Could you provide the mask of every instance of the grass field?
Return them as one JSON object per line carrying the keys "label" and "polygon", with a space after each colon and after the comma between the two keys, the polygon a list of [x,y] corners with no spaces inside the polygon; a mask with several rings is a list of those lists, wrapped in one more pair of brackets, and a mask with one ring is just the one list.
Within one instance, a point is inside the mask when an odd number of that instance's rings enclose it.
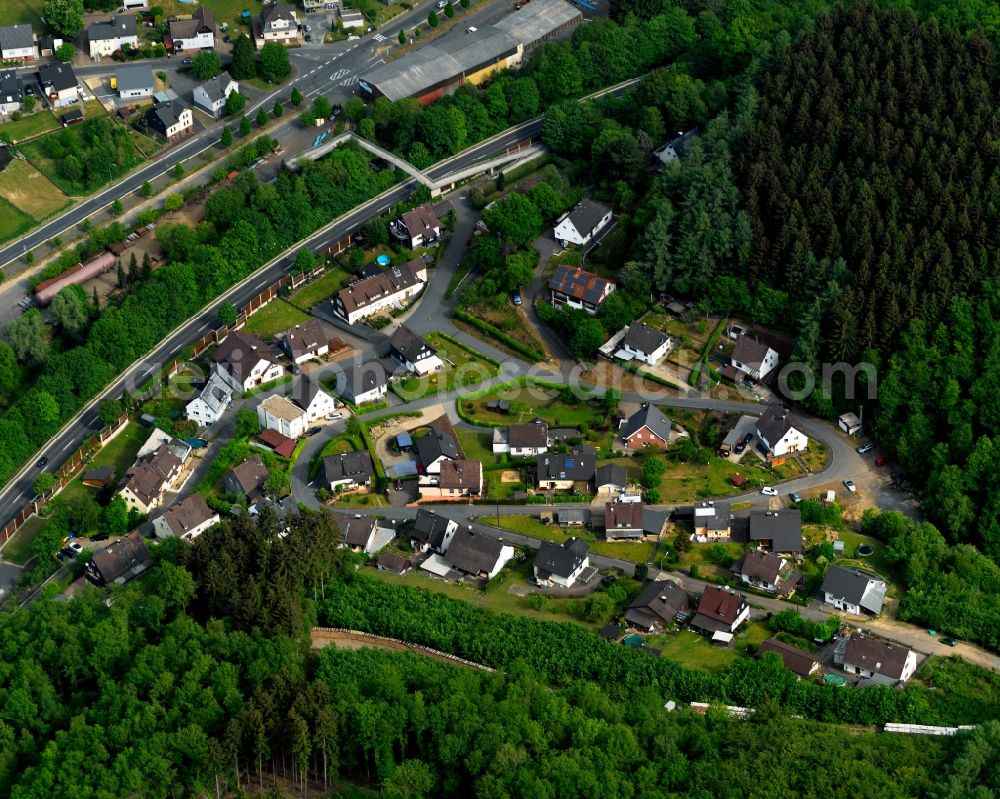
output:
{"label": "grass field", "polygon": [[15,159],[0,174],[0,195],[21,212],[29,216],[36,222],[40,222],[69,204],[69,199],[64,193],[36,169],[26,161]]}
{"label": "grass field", "polygon": [[[52,112],[48,110],[42,110],[25,117],[20,120],[8,122],[0,125],[0,134],[8,137],[15,144],[19,141],[60,127],[60,123]],[[0,0],[0,7],[4,6],[2,0]],[[0,12],[0,18],[4,18],[2,12]]]}
{"label": "grass field", "polygon": [[436,333],[424,337],[428,344],[436,350],[444,365],[440,371],[419,377],[413,376],[404,378],[391,384],[391,390],[407,403],[439,392],[450,391],[454,388],[475,385],[496,375],[499,371],[499,366],[487,360],[480,354],[460,346]]}
{"label": "grass field", "polygon": [[332,268],[321,277],[297,290],[289,296],[288,301],[292,304],[304,310],[309,310],[318,304],[328,299],[336,292],[345,285],[350,276],[346,269],[339,268]]}
{"label": "grass field", "polygon": [[276,298],[255,313],[248,319],[245,330],[256,334],[265,339],[271,339],[277,333],[303,323],[310,321],[312,317],[300,310],[283,299]]}
{"label": "grass field", "polygon": [[34,227],[35,223],[31,217],[23,213],[0,195],[0,241],[6,241]]}
{"label": "grass field", "polygon": [[47,520],[35,514],[28,519],[8,542],[0,552],[5,560],[22,566],[30,558],[30,548],[34,539],[47,525]]}
{"label": "grass field", "polygon": [[757,622],[750,625],[737,634],[731,646],[725,648],[713,646],[707,638],[686,629],[680,631],[645,637],[647,645],[660,650],[663,657],[673,660],[684,666],[697,668],[712,672],[717,672],[728,666],[744,652],[747,645],[757,645],[771,636],[763,622]]}
{"label": "grass field", "polygon": [[496,463],[496,458],[492,451],[492,439],[490,434],[459,428],[456,432],[458,439],[467,459],[480,461],[486,466]]}
{"label": "grass field", "polygon": [[[630,542],[610,542],[597,537],[594,532],[587,528],[573,527],[564,527],[544,524],[536,516],[518,515],[500,516],[498,526],[527,536],[561,543],[574,535],[589,543],[593,553],[635,563],[645,563],[652,557],[653,543],[644,541]],[[496,517],[484,517],[484,523],[497,525]]]}
{"label": "grass field", "polygon": [[96,493],[95,489],[82,485],[82,474],[92,469],[104,466],[111,466],[115,471],[115,478],[120,478],[127,468],[133,464],[137,452],[149,437],[150,431],[131,421],[118,435],[106,444],[95,456],[93,461],[83,467],[79,476],[65,487],[59,495],[70,505],[76,500]]}
{"label": "grass field", "polygon": [[[463,412],[472,415],[480,424],[500,426],[529,421],[537,416],[548,422],[550,426],[565,427],[577,427],[581,424],[596,425],[602,422],[603,414],[601,410],[582,401],[574,404],[568,404],[559,399],[556,391],[535,386],[523,386],[516,388],[499,391],[471,401],[461,400]],[[493,400],[503,400],[512,403],[510,414],[486,410],[486,404]]]}

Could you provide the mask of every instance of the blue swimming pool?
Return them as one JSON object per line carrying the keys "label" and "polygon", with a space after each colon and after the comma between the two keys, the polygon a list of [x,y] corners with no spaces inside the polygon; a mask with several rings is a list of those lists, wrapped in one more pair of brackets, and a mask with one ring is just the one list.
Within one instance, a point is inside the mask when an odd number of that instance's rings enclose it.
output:
{"label": "blue swimming pool", "polygon": [[625,637],[622,641],[623,644],[633,647],[640,647],[644,645],[644,640],[642,636],[638,634],[632,634]]}
{"label": "blue swimming pool", "polygon": [[384,267],[389,265],[391,261],[388,255],[380,254],[376,259],[376,263],[380,266]]}

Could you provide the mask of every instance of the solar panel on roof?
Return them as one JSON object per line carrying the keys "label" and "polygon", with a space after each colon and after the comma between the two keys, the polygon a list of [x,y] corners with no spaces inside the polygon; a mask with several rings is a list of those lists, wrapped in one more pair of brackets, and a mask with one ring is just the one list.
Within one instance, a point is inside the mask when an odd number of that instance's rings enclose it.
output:
{"label": "solar panel on roof", "polygon": [[564,468],[567,469],[571,469],[574,465],[574,460],[571,458],[568,458],[564,459]]}

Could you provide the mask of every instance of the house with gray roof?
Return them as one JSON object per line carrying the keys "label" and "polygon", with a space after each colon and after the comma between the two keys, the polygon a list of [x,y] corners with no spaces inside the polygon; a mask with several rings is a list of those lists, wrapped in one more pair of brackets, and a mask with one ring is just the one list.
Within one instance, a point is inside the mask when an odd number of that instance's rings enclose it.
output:
{"label": "house with gray roof", "polygon": [[647,404],[623,422],[622,438],[628,450],[640,450],[651,447],[661,449],[668,447],[671,422],[665,414],[652,404]]}
{"label": "house with gray roof", "polygon": [[562,216],[554,228],[554,235],[557,241],[564,247],[570,244],[584,246],[588,244],[611,222],[613,214],[610,207],[589,199],[583,199],[573,209]]}
{"label": "house with gray roof", "polygon": [[335,513],[334,517],[346,546],[370,556],[375,554],[376,548],[376,543],[377,520],[373,517],[359,514],[353,515]]}
{"label": "house with gray roof", "polygon": [[155,89],[155,81],[152,69],[147,65],[137,65],[121,66],[116,70],[117,90],[121,99],[134,99],[151,96]]}
{"label": "house with gray roof", "polygon": [[169,24],[170,37],[173,43],[174,52],[180,52],[186,50],[213,48],[215,44],[216,21],[213,11],[201,4],[188,19],[171,20]]}
{"label": "house with gray roof", "polygon": [[759,658],[772,653],[780,657],[784,666],[800,678],[806,678],[815,673],[820,667],[820,663],[810,654],[775,638],[771,638],[764,641],[759,645],[755,654]]}
{"label": "house with gray roof", "polygon": [[538,455],[536,461],[536,475],[538,488],[544,490],[589,490],[589,486],[595,475],[596,469],[596,451],[593,447],[582,445],[565,454],[549,453]]}
{"label": "house with gray roof", "polygon": [[193,114],[191,109],[181,106],[179,102],[169,101],[164,103],[159,103],[147,112],[144,120],[149,130],[159,134],[170,144],[193,134]]}
{"label": "house with gray roof", "polygon": [[14,69],[7,70],[0,70],[0,115],[10,114],[20,110],[23,100],[22,82]]}
{"label": "house with gray roof", "polygon": [[798,554],[802,551],[801,512],[797,509],[781,509],[777,510],[752,510],[749,517],[749,542],[754,545],[776,553]]}
{"label": "house with gray roof", "polygon": [[442,555],[446,553],[459,526],[455,521],[439,515],[433,511],[419,509],[410,531],[410,544],[413,549],[422,552],[432,550]]}
{"label": "house with gray roof", "polygon": [[676,619],[680,620],[686,618],[690,611],[690,600],[687,593],[674,580],[650,581],[636,598],[631,602],[624,616],[625,620],[634,627],[650,632],[665,627]]}
{"label": "house with gray roof", "polygon": [[230,94],[239,91],[239,84],[226,73],[222,73],[196,87],[193,91],[193,102],[195,107],[200,109],[217,119],[222,116],[227,101]]}
{"label": "house with gray roof", "polygon": [[263,497],[265,483],[269,475],[268,470],[259,456],[254,456],[233,468],[223,477],[223,484],[225,493],[244,497],[251,502]]}
{"label": "house with gray roof", "polygon": [[218,373],[213,372],[209,376],[208,381],[197,397],[191,400],[186,407],[186,417],[203,427],[213,424],[219,420],[231,404],[232,388]]}
{"label": "house with gray roof", "polygon": [[548,424],[542,419],[536,418],[530,422],[511,425],[505,428],[501,427],[494,428],[492,447],[494,454],[508,453],[513,457],[531,457],[547,452],[549,444],[549,431]]}
{"label": "house with gray roof", "polygon": [[917,656],[913,650],[900,644],[855,633],[841,640],[835,653],[835,662],[842,666],[846,672],[858,675],[869,684],[886,685],[897,685],[907,682],[917,669]]}
{"label": "house with gray roof", "polygon": [[290,400],[305,412],[307,421],[317,420],[333,412],[338,405],[333,396],[324,390],[318,381],[304,374],[297,378],[289,395]]}
{"label": "house with gray roof", "polygon": [[439,424],[432,424],[428,433],[416,439],[416,448],[424,473],[440,475],[442,462],[446,460],[463,460],[463,453],[452,430],[445,429],[438,419]]}
{"label": "house with gray roof", "polygon": [[615,357],[627,361],[638,360],[653,366],[663,359],[669,351],[672,345],[671,338],[663,332],[640,322],[636,322],[626,328],[626,334],[622,340],[620,349],[615,352]]}
{"label": "house with gray roof", "polygon": [[616,288],[614,281],[602,277],[578,267],[569,265],[562,265],[557,267],[548,283],[552,304],[557,307],[565,305],[573,308],[585,310],[593,316],[604,301]]}
{"label": "house with gray roof", "polygon": [[627,471],[625,467],[619,464],[606,464],[596,468],[595,476],[595,491],[598,493],[619,493],[625,490],[628,485]]}
{"label": "house with gray roof", "polygon": [[777,409],[766,412],[757,423],[756,430],[757,436],[770,454],[774,457],[783,457],[791,453],[802,451],[808,448],[809,439],[796,425],[795,421],[788,411]]}
{"label": "house with gray roof", "polygon": [[[729,538],[731,533],[733,518],[729,502],[721,501],[706,501],[693,506],[690,510],[690,515],[693,521],[693,531],[698,536],[716,540]],[[687,516],[687,512],[677,513],[678,517]]]}
{"label": "house with gray roof", "polygon": [[654,155],[658,160],[661,167],[678,160],[683,157],[684,153],[699,136],[699,130],[697,127],[681,133],[675,138],[658,149],[654,151]]}
{"label": "house with gray roof", "polygon": [[765,379],[776,367],[778,363],[778,354],[775,350],[765,343],[745,335],[740,335],[730,359],[732,367],[750,379],[757,381]]}
{"label": "house with gray roof", "polygon": [[455,533],[447,552],[446,559],[458,571],[474,577],[488,580],[493,579],[514,555],[514,547],[490,536],[467,529],[459,528]]}
{"label": "house with gray roof", "polygon": [[374,476],[374,469],[370,454],[366,451],[354,451],[325,457],[323,461],[324,479],[324,485],[329,491],[348,490],[364,486],[370,486]]}
{"label": "house with gray roof", "polygon": [[329,353],[329,341],[319,320],[311,318],[311,320],[287,330],[280,334],[282,348],[297,365],[309,360]]}
{"label": "house with gray roof", "polygon": [[550,585],[567,588],[572,587],[589,565],[589,544],[578,538],[572,537],[561,544],[550,541],[542,541],[533,564],[533,573],[537,582],[542,585]]}
{"label": "house with gray roof", "polygon": [[100,587],[114,584],[122,585],[144,572],[151,560],[151,553],[142,536],[135,530],[103,549],[95,552],[86,565],[86,577]]}
{"label": "house with gray roof", "polygon": [[404,325],[400,325],[390,338],[390,355],[406,368],[408,372],[418,375],[424,375],[439,370],[443,367],[443,362],[434,348],[429,345],[426,341]]}
{"label": "house with gray roof", "polygon": [[126,13],[121,15],[113,15],[107,20],[98,21],[89,25],[87,31],[89,46],[89,54],[92,59],[97,59],[103,56],[110,56],[116,51],[125,46],[134,48],[138,47],[137,22],[135,14]]}
{"label": "house with gray roof", "polygon": [[11,61],[29,62],[35,60],[37,54],[33,30],[30,24],[18,24],[0,27],[0,60]]}
{"label": "house with gray roof", "polygon": [[843,611],[856,616],[868,615],[875,616],[880,614],[885,598],[887,586],[881,578],[856,568],[850,568],[839,566],[831,566],[827,571],[820,589],[825,602]]}
{"label": "house with gray roof", "polygon": [[790,562],[772,553],[751,549],[732,567],[732,571],[743,583],[767,592],[788,596],[794,593],[797,579]]}

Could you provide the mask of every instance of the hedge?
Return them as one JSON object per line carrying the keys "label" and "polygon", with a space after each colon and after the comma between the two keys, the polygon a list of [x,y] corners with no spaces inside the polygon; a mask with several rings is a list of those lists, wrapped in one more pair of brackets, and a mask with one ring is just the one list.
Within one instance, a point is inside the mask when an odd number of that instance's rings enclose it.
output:
{"label": "hedge", "polygon": [[469,324],[489,337],[496,339],[513,350],[534,362],[544,360],[545,354],[542,350],[530,347],[515,339],[495,326],[470,315],[457,307],[453,312],[453,317]]}

